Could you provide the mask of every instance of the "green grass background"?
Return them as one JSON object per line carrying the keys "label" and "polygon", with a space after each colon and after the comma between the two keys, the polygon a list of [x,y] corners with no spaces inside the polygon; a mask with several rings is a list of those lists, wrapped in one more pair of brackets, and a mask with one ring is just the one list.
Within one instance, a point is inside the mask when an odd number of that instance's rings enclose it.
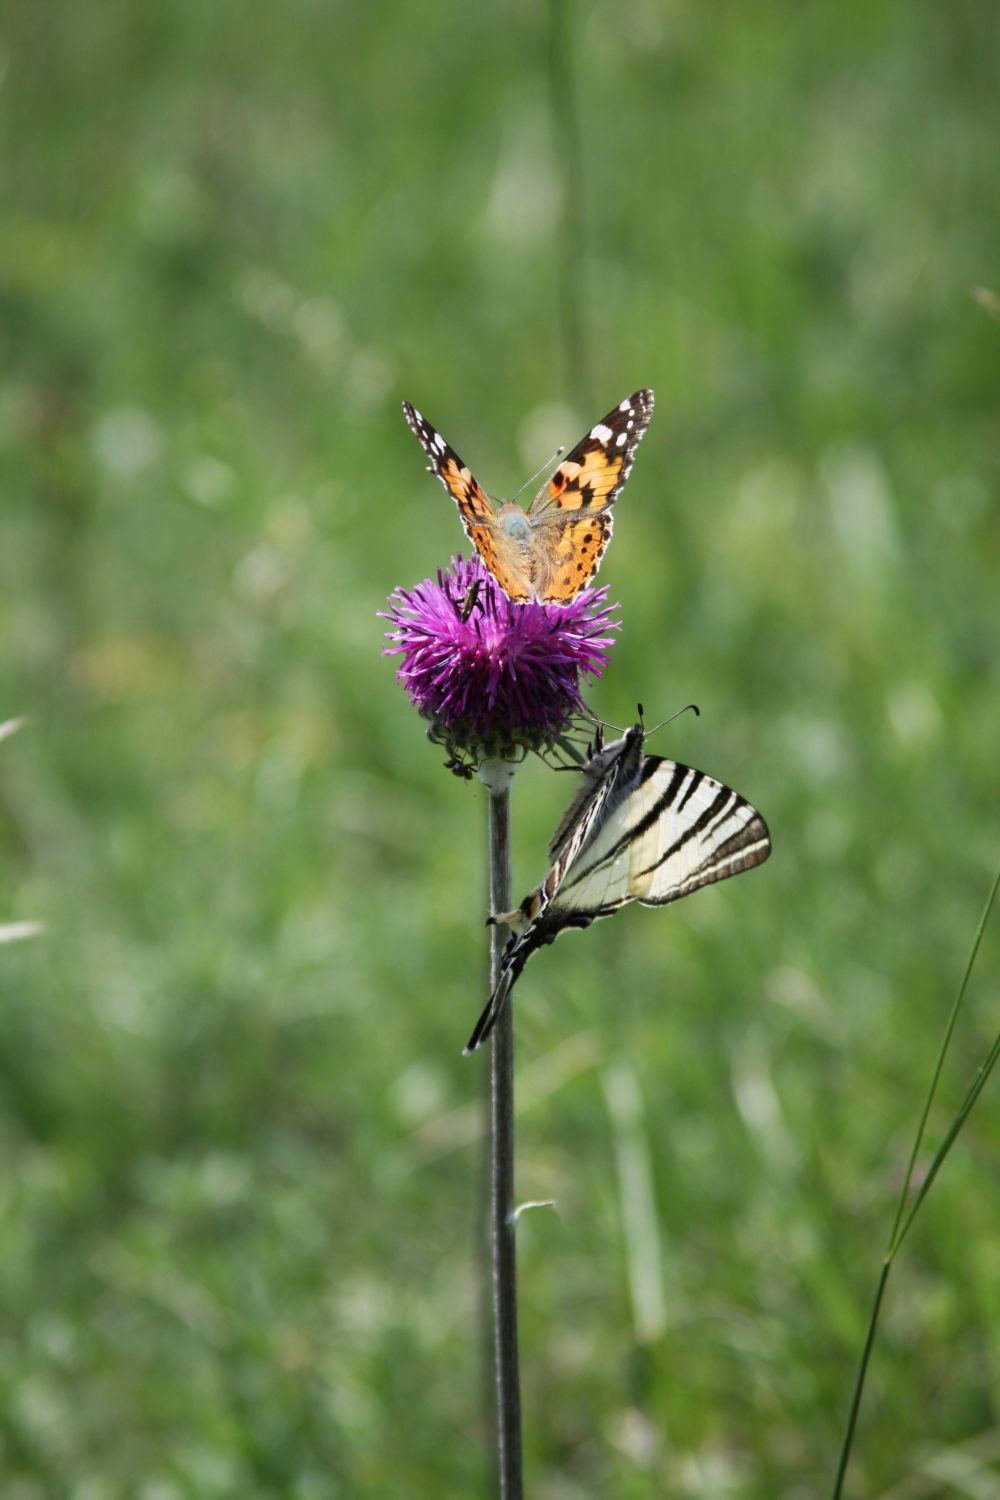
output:
{"label": "green grass background", "polygon": [[[980,0],[842,0],[837,6],[592,0],[568,16],[583,163],[585,370],[568,372],[558,314],[563,165],[556,150],[543,7],[103,1],[99,7],[38,0],[3,14],[0,250],[0,718],[26,712],[31,725],[0,747],[0,920],[44,919],[46,936],[0,949],[0,1486],[5,1500],[309,1500],[488,1495],[491,1483],[480,1332],[481,1059],[460,1056],[485,980],[484,791],[451,778],[379,654],[385,594],[433,572],[465,539],[399,412],[403,395],[431,415],[493,493],[504,494],[639,383],[658,397],[602,570],[625,623],[594,707],[621,724],[641,697],[652,719],[697,701],[654,745],[735,783],[769,818],[776,852],[767,868],[662,913],[634,909],[539,956],[519,987],[519,1197],[558,1201],[524,1218],[520,1238],[526,1465],[534,1500],[827,1495],[880,1255],[943,1024],[997,856],[1000,325],[969,294],[1000,282],[998,16]],[[1000,1101],[990,1087],[936,1188],[894,1274],[859,1433],[851,1493],[900,1499],[1000,1492]],[[996,1028],[1000,935],[990,932],[930,1129],[935,1144]],[[515,895],[535,882],[568,786],[533,761],[515,783]]]}

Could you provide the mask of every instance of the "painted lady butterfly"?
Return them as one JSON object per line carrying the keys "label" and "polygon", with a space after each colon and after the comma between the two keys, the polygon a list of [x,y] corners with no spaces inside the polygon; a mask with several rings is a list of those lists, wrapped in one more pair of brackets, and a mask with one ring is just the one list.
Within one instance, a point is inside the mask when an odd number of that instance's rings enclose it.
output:
{"label": "painted lady butterfly", "polygon": [[587,433],[539,491],[527,512],[511,500],[496,510],[468,468],[426,419],[407,402],[402,403],[406,419],[431,461],[431,467],[456,502],[466,532],[489,571],[512,601],[534,599],[555,603],[567,603],[596,573],[613,530],[612,507],[630,472],[635,451],[653,415],[653,390],[643,388],[621,402]]}

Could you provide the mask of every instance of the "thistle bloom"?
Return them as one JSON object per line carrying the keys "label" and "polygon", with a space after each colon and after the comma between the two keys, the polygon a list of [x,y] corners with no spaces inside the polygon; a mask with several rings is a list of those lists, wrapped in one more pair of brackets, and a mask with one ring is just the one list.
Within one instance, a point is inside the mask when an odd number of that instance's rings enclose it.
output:
{"label": "thistle bloom", "polygon": [[409,589],[395,589],[382,616],[393,625],[384,654],[402,656],[396,678],[422,716],[430,721],[429,735],[455,755],[465,753],[477,763],[487,758],[515,759],[521,751],[547,748],[567,727],[573,715],[585,708],[581,694],[581,676],[597,679],[602,674],[619,622],[611,618],[615,607],[606,604],[607,588],[585,589],[567,604],[512,603],[477,557],[465,562],[458,554],[447,569]]}

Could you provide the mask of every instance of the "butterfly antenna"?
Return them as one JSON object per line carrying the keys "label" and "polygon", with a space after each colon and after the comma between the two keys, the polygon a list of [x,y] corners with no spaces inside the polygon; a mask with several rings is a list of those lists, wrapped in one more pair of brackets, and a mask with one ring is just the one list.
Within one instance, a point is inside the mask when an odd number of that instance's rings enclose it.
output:
{"label": "butterfly antenna", "polygon": [[560,445],[553,454],[530,478],[526,480],[512,498],[515,501],[525,489],[536,481],[540,475],[547,471],[554,463],[565,451],[565,445]]}
{"label": "butterfly antenna", "polygon": [[[700,716],[700,710],[697,704],[691,703],[676,711],[649,731],[644,731],[644,737],[648,738],[666,725],[690,710],[697,716]],[[641,724],[642,718],[642,706],[640,703],[639,708],[639,718]]]}
{"label": "butterfly antenna", "polygon": [[602,734],[605,729],[614,730],[617,734],[622,735],[627,732],[625,727],[616,725],[610,721],[606,721],[595,717],[594,721],[595,729]]}

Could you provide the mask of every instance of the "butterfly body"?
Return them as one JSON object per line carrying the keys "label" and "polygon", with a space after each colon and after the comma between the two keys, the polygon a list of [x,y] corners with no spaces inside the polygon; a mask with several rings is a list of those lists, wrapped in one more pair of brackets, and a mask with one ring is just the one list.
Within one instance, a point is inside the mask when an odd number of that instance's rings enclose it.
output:
{"label": "butterfly body", "polygon": [[508,925],[512,933],[501,958],[499,980],[465,1050],[472,1051],[489,1035],[513,985],[533,951],[554,941],[565,929],[585,927],[633,900],[645,905],[663,905],[764,862],[771,852],[770,836],[764,819],[739,793],[692,767],[658,756],[645,756],[643,727],[637,724],[618,740],[596,752],[584,768],[582,784],[558,826],[549,848],[550,869],[541,884],[528,894],[515,912],[499,914],[490,920]]}
{"label": "butterfly body", "polygon": [[613,531],[612,507],[631,470],[635,450],[646,429],[653,411],[653,392],[645,388],[624,399],[585,435],[542,487],[526,512],[511,500],[496,509],[467,466],[428,421],[407,402],[403,402],[405,417],[431,462],[431,467],[457,504],[465,530],[487,568],[511,600],[568,603],[595,575]]}
{"label": "butterfly body", "polygon": [[531,524],[526,514],[512,501],[503,506],[497,517],[497,526],[513,543],[529,544],[531,537]]}

